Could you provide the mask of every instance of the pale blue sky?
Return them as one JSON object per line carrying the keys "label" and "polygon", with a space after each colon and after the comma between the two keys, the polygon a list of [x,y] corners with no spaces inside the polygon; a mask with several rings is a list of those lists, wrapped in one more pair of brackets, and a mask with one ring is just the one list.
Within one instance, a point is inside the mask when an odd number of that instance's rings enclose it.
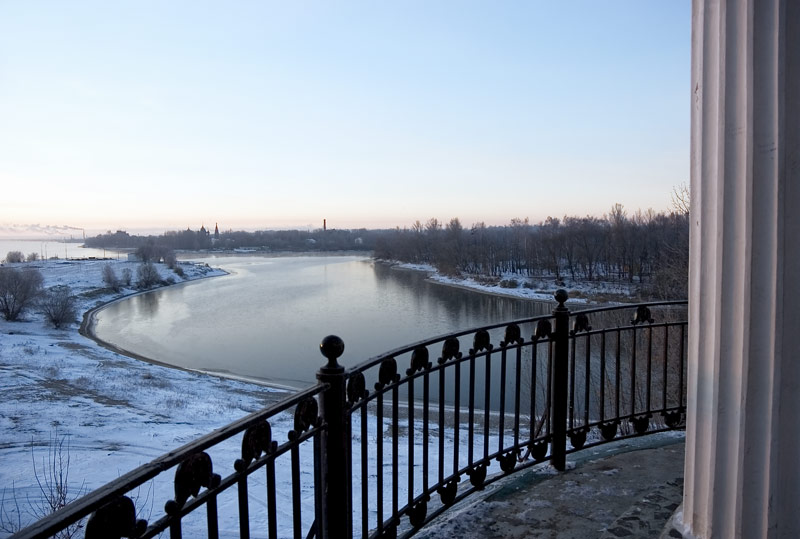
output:
{"label": "pale blue sky", "polygon": [[0,0],[0,223],[38,223],[88,228],[194,228],[219,222],[222,229],[330,224],[337,228],[405,226],[417,219],[460,217],[464,223],[504,224],[514,217],[528,217],[535,223],[549,215],[605,213],[617,201],[630,209],[667,209],[672,187],[689,180],[690,4],[688,0],[473,2],[462,1],[328,2],[77,1]]}

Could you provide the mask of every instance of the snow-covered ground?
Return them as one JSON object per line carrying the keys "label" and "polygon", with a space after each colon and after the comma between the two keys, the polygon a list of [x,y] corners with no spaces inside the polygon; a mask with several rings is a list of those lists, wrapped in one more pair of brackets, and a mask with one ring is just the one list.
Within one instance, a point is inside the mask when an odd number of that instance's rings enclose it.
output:
{"label": "snow-covered ground", "polygon": [[[277,400],[286,393],[261,386],[158,366],[128,358],[108,350],[79,334],[77,322],[64,329],[54,330],[36,310],[25,313],[22,321],[10,322],[0,319],[0,483],[0,529],[0,536],[4,536],[20,523],[25,524],[35,519],[41,495],[36,476],[41,480],[53,468],[45,462],[52,459],[57,442],[63,442],[62,456],[69,455],[69,478],[73,494],[91,490],[164,453]],[[136,277],[136,263],[124,261],[66,261],[62,260],[20,264],[16,266],[37,269],[43,273],[45,287],[67,284],[78,297],[78,311],[82,313],[96,306],[136,291],[130,287],[116,294],[105,288],[102,279],[102,267],[109,262],[118,274],[128,267]],[[198,264],[181,262],[186,280],[223,275],[223,271]],[[163,279],[184,280],[160,263],[157,268]]]}
{"label": "snow-covered ground", "polygon": [[[585,304],[599,300],[604,303],[635,300],[638,290],[637,285],[632,283],[596,281],[574,281],[568,280],[560,286],[554,279],[541,279],[524,277],[511,273],[506,274],[498,278],[496,282],[483,282],[475,277],[453,277],[442,274],[433,266],[428,264],[392,263],[397,268],[427,272],[431,281],[453,286],[458,286],[492,294],[542,301],[552,302],[554,293],[558,288],[566,288],[570,294],[569,303],[574,304],[580,303]],[[501,286],[500,282],[505,282],[507,286]]]}

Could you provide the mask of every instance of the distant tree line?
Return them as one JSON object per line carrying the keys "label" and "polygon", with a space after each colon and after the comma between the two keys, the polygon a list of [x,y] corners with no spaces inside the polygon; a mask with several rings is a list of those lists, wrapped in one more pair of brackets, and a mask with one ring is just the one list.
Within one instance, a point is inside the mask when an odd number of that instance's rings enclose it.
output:
{"label": "distant tree line", "polygon": [[684,205],[675,200],[672,212],[638,211],[629,216],[621,204],[614,205],[609,213],[601,217],[585,216],[550,217],[538,224],[531,224],[528,219],[513,219],[507,226],[487,226],[481,221],[466,229],[457,217],[444,224],[434,217],[423,223],[417,221],[409,228],[398,228],[379,237],[375,249],[375,258],[431,265],[443,274],[499,277],[511,274],[523,277],[553,278],[558,282],[607,281],[636,283],[645,296],[664,298],[685,298],[687,291],[689,222],[687,198]]}
{"label": "distant tree line", "polygon": [[228,231],[213,235],[204,229],[167,232],[159,236],[135,236],[124,231],[110,232],[85,240],[88,247],[135,249],[143,261],[163,261],[171,267],[175,264],[172,250],[216,250],[251,249],[270,252],[340,251],[345,250],[372,252],[377,259],[432,265],[443,274],[480,276],[496,279],[509,275],[524,277],[551,279],[568,286],[568,282],[601,281],[625,282],[637,285],[642,296],[658,298],[685,298],[687,293],[689,229],[689,193],[685,186],[674,189],[672,210],[667,212],[637,211],[630,215],[621,204],[616,204],[604,216],[578,216],[550,217],[537,224],[516,217],[506,226],[488,226],[481,221],[466,228],[457,217],[445,223],[433,217],[424,223],[417,221],[410,227],[385,230],[328,230]]}
{"label": "distant tree line", "polygon": [[260,251],[340,251],[344,250],[365,251],[372,251],[381,231],[362,229],[347,230],[341,229],[305,231],[299,230],[255,231],[232,231],[220,232],[218,236],[211,234],[203,229],[196,231],[187,229],[182,231],[168,231],[161,235],[137,236],[120,230],[88,238],[85,243],[87,247],[135,249],[150,246],[154,249],[183,250],[215,250],[252,249]]}

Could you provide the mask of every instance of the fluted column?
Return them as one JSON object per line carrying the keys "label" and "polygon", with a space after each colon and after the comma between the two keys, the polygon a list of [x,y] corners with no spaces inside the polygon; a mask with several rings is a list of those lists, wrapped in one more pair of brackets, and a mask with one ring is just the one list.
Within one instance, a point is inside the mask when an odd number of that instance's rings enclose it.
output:
{"label": "fluted column", "polygon": [[687,535],[702,538],[800,538],[800,0],[694,0],[692,19],[691,168],[691,216],[688,403],[685,484],[682,520]]}

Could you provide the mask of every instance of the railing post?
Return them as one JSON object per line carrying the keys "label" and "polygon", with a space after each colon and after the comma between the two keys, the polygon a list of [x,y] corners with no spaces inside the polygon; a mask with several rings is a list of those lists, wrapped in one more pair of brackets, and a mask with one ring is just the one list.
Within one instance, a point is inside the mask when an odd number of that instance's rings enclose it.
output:
{"label": "railing post", "polygon": [[339,337],[332,335],[324,338],[320,345],[321,354],[328,359],[328,363],[317,372],[317,380],[329,387],[321,394],[320,415],[326,426],[320,435],[320,442],[321,453],[318,457],[320,465],[319,483],[315,485],[316,495],[320,501],[321,522],[317,522],[318,537],[323,539],[352,537],[351,527],[352,509],[350,457],[351,447],[349,419],[345,412],[346,396],[346,379],[344,367],[337,363],[337,358],[341,356],[344,350],[344,343]]}
{"label": "railing post", "polygon": [[566,462],[567,414],[569,334],[569,319],[570,313],[564,304],[568,298],[567,290],[559,289],[554,294],[558,305],[553,311],[555,322],[555,349],[551,393],[552,397],[551,408],[551,463],[558,471],[564,471]]}

